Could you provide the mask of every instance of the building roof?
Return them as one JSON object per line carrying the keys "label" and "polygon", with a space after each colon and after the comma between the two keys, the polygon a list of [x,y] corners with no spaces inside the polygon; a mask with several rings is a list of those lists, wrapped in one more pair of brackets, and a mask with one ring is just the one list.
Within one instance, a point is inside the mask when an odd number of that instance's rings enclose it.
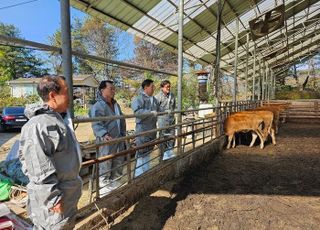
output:
{"label": "building roof", "polygon": [[[98,81],[91,75],[75,75],[73,78],[73,86],[76,87],[91,87],[95,88],[98,87]],[[17,78],[19,79],[8,81],[9,86],[10,85],[29,84],[37,84],[39,83],[41,78]]]}
{"label": "building roof", "polygon": [[[222,13],[221,44],[221,70],[232,74],[235,57],[235,39],[237,31],[236,27],[238,19],[239,25],[238,72],[240,77],[245,75],[247,50],[247,34],[250,34],[249,21],[283,4],[285,15],[284,26],[262,37],[255,40],[250,39],[248,44],[249,50],[248,57],[249,75],[253,75],[253,53],[256,46],[257,59],[265,60],[267,65],[277,74],[281,74],[281,71],[288,69],[291,65],[316,54],[319,50],[320,4],[318,0],[224,0],[224,7]],[[178,10],[179,0],[106,0],[102,1],[90,0],[71,0],[72,6],[146,40],[174,51],[178,50]],[[217,0],[184,0],[184,31],[183,38],[184,56],[190,60],[205,65],[214,63],[216,50],[217,20]]]}
{"label": "building roof", "polygon": [[39,83],[41,78],[17,78],[19,79],[9,81],[7,82],[9,85],[20,84],[37,84]]}
{"label": "building roof", "polygon": [[78,75],[73,77],[73,85],[74,87],[81,86],[87,86],[95,88],[98,87],[99,83],[92,75]]}

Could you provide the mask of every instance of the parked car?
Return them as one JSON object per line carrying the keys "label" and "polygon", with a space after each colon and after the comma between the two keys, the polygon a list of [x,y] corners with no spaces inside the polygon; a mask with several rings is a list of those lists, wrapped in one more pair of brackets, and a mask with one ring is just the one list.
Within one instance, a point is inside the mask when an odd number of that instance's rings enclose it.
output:
{"label": "parked car", "polygon": [[24,113],[25,108],[23,107],[4,107],[1,115],[0,116],[0,130],[4,131],[11,128],[21,128],[28,120]]}

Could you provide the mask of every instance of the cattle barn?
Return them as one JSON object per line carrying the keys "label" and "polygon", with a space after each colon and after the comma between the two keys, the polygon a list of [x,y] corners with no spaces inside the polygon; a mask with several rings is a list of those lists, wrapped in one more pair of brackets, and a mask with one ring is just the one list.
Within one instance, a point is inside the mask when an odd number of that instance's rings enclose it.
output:
{"label": "cattle barn", "polygon": [[[126,141],[129,147],[120,153],[86,160],[82,166],[91,175],[86,178],[78,214],[76,229],[250,229],[318,229],[320,225],[320,122],[319,99],[297,100],[276,100],[277,84],[287,77],[288,69],[297,64],[305,62],[319,53],[320,0],[314,0],[155,0],[121,0],[107,1],[85,0],[61,0],[61,48],[16,38],[0,37],[1,44],[28,47],[45,51],[60,53],[63,61],[63,74],[72,86],[72,56],[120,67],[177,77],[177,108],[173,112],[176,116],[176,124],[169,128],[176,128],[176,134],[155,140],[142,146],[129,145],[138,136],[158,132],[161,128],[140,133],[131,133],[124,137],[103,143],[89,142],[81,144],[82,150],[98,152],[100,146]],[[140,38],[178,54],[177,72],[170,72],[82,53],[71,49],[70,32],[70,6],[78,9]],[[185,60],[210,72],[211,91],[215,101],[210,109],[212,114],[198,118],[199,109],[182,110],[182,84],[184,77],[183,65]],[[125,172],[121,180],[122,185],[104,197],[99,197],[99,163],[126,155]],[[154,147],[151,157],[151,169],[140,176],[134,178],[135,160],[134,151],[150,146]],[[159,145],[173,139],[177,142],[174,148],[176,157],[163,161]],[[232,76],[232,100],[223,100],[221,94],[225,86],[222,79],[226,76]],[[71,114],[75,124],[98,121],[93,119],[75,117]],[[119,116],[101,118],[102,121],[119,120]],[[120,118],[133,119],[135,115],[127,114]],[[166,111],[156,114],[160,116],[170,112]],[[239,90],[245,93],[240,99]],[[244,81],[243,88],[237,86]]]}

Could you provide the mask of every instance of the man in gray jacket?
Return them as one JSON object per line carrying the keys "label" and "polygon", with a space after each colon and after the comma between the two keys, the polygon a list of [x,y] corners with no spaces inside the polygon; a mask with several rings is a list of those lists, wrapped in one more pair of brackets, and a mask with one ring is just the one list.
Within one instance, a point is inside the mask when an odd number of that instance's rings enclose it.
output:
{"label": "man in gray jacket", "polygon": [[68,107],[68,88],[66,82],[63,77],[55,76],[45,76],[41,80],[37,88],[38,93],[44,102],[42,105],[31,105],[26,108],[25,115],[30,119],[23,127],[21,132],[19,154],[22,165],[23,172],[27,175],[30,181],[27,186],[28,198],[28,211],[30,218],[34,224],[34,229],[69,229],[74,227],[74,220],[77,209],[77,204],[81,195],[82,183],[79,173],[81,162],[81,155],[79,145],[75,138],[74,132],[66,122],[63,117]]}
{"label": "man in gray jacket", "polygon": [[[175,98],[175,97],[171,92],[171,85],[170,81],[166,80],[163,80],[160,85],[161,89],[160,92],[154,97],[158,100],[160,108],[161,111],[165,111],[170,112],[175,110],[176,103]],[[160,145],[160,148],[163,155],[163,160],[166,160],[171,158],[175,156],[175,154],[173,150],[175,142],[175,140],[170,140]],[[159,128],[163,128],[167,126],[170,126],[175,124],[175,119],[174,114],[169,114],[167,115],[163,115],[158,117],[158,126]],[[161,137],[175,136],[175,128],[170,128],[168,129],[162,130],[159,132]]]}
{"label": "man in gray jacket", "polygon": [[[92,107],[90,111],[90,117],[97,117],[118,116],[123,114],[119,105],[114,98],[115,94],[115,87],[112,81],[106,80],[100,83],[98,90],[97,101]],[[108,160],[99,164],[99,173],[100,175],[99,180],[101,189],[100,190],[100,196],[104,196],[112,190],[120,186],[119,180],[122,175],[124,157],[118,157],[111,160]],[[125,119],[116,119],[114,120],[100,121],[92,123],[92,128],[95,135],[98,143],[122,137],[126,135],[126,126]],[[99,151],[99,157],[117,153],[118,152],[125,150],[125,142],[121,142],[115,144],[102,146]]]}
{"label": "man in gray jacket", "polygon": [[[156,128],[157,118],[155,114],[160,110],[159,105],[157,99],[153,95],[155,87],[152,79],[147,79],[142,82],[142,87],[143,91],[136,97],[134,99],[131,105],[131,107],[135,115],[137,115],[149,113],[153,113],[155,115],[151,115],[142,117],[136,117],[136,126],[135,130],[137,134],[142,132],[149,131]],[[136,160],[135,177],[139,176],[150,168],[150,154],[154,147],[155,146],[151,146],[141,149],[136,152]],[[137,147],[152,141],[156,138],[157,132],[153,132],[153,133],[136,137],[135,141],[137,146]]]}

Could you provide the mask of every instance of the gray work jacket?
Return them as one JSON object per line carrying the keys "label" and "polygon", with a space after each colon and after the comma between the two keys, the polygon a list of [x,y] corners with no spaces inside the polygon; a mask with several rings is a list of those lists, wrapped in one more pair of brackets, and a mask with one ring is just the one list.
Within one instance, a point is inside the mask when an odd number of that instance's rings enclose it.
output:
{"label": "gray work jacket", "polygon": [[[77,204],[82,192],[82,182],[79,173],[81,162],[78,143],[72,130],[65,122],[60,114],[49,109],[48,105],[31,105],[25,109],[25,114],[30,120],[22,127],[20,140],[19,155],[22,165],[22,170],[28,177],[30,181],[27,186],[29,202],[28,208],[30,213],[30,217],[36,225],[40,225],[46,229],[51,229],[60,222],[74,215],[77,210]],[[60,216],[54,216],[50,209],[57,204],[61,199],[64,211]]]}
{"label": "gray work jacket", "polygon": [[[157,100],[154,96],[150,96],[146,95],[143,91],[138,96],[134,98],[132,102],[131,107],[135,115],[150,113],[153,111],[159,112],[160,110],[159,104]],[[150,116],[140,117],[136,117],[136,133],[147,131],[154,129],[156,129],[157,117],[153,115],[148,115]],[[156,138],[156,131],[154,134],[149,134],[152,139]]]}
{"label": "gray work jacket", "polygon": [[[161,112],[171,110],[169,111],[174,111],[175,109],[176,104],[175,97],[171,92],[167,95],[166,95],[161,91],[155,96],[159,104]],[[175,123],[175,119],[174,114],[170,114],[166,115],[160,116],[158,118],[158,124],[159,128],[167,126],[172,125]]]}
{"label": "gray work jacket", "polygon": [[[92,128],[95,135],[98,141],[102,141],[102,138],[106,135],[108,135],[114,139],[117,138],[122,137],[126,135],[126,123],[124,118],[120,119],[112,120],[93,122],[92,124]],[[123,115],[120,106],[114,99],[113,103],[115,110],[114,112],[99,92],[97,99],[97,101],[92,107],[89,114],[90,117],[103,117],[119,115]],[[108,146],[104,146],[104,151],[106,155],[120,151],[124,150],[125,147],[124,142]],[[115,113],[118,112],[118,114]]]}

